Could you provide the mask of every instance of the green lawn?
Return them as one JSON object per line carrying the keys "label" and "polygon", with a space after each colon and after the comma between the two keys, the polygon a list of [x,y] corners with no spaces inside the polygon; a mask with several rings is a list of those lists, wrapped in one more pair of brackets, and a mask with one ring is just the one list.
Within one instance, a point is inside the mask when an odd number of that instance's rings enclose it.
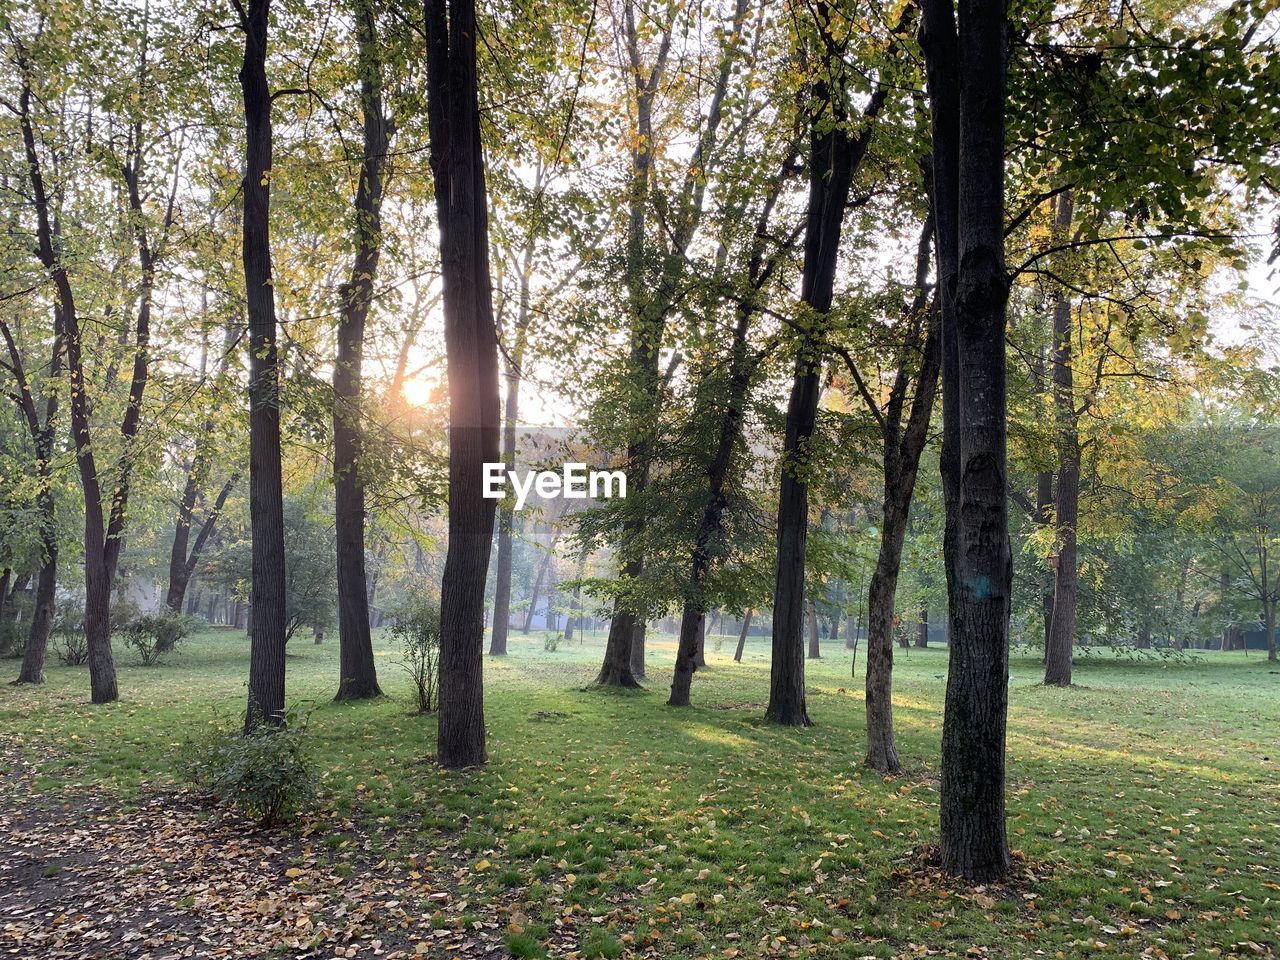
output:
{"label": "green lawn", "polygon": [[[434,720],[411,714],[408,683],[393,648],[378,646],[379,677],[390,696],[373,704],[333,704],[338,646],[295,639],[289,664],[289,702],[312,708],[309,728],[323,781],[322,806],[365,823],[388,860],[424,857],[446,840],[471,862],[469,913],[484,917],[487,898],[518,896],[525,914],[506,939],[512,955],[540,957],[558,916],[575,905],[596,921],[579,944],[585,956],[832,956],[1275,956],[1280,935],[1280,671],[1257,654],[1207,654],[1194,663],[1081,660],[1070,691],[1040,687],[1038,661],[1014,658],[1009,729],[1009,830],[1021,869],[1009,887],[969,889],[943,881],[921,855],[936,836],[938,754],[946,652],[913,650],[895,666],[895,709],[905,777],[888,781],[864,770],[861,677],[851,683],[848,652],[833,644],[821,663],[809,662],[811,729],[779,729],[761,721],[768,683],[767,645],[753,638],[744,664],[731,663],[733,637],[708,654],[712,668],[695,676],[695,707],[678,712],[663,705],[675,647],[671,637],[651,637],[648,691],[628,696],[588,688],[603,647],[599,636],[546,653],[539,635],[512,641],[512,655],[485,663],[490,763],[481,771],[449,775],[424,762],[434,749]],[[89,784],[129,794],[151,785],[171,786],[176,748],[218,714],[229,724],[243,707],[248,643],[240,633],[209,630],[191,639],[161,668],[140,668],[121,650],[120,703],[92,708],[84,669],[53,666],[43,689],[0,687],[0,723],[37,767],[42,790]]]}

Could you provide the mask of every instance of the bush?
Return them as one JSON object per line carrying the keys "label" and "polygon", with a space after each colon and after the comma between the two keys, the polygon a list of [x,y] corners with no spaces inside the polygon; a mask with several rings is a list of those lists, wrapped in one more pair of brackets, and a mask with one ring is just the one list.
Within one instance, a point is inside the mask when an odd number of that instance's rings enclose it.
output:
{"label": "bush", "polygon": [[265,827],[274,826],[286,820],[314,797],[315,782],[306,751],[306,716],[290,708],[279,725],[263,723],[247,734],[237,730],[220,730],[205,741],[188,745],[183,766],[186,777],[194,786],[219,802],[233,807]]}
{"label": "bush", "polygon": [[546,632],[544,635],[544,651],[549,652],[554,652],[557,650],[562,638],[558,632]]}
{"label": "bush", "polygon": [[419,713],[433,713],[437,703],[439,677],[440,611],[434,600],[425,596],[414,596],[395,614],[395,621],[390,630],[390,635],[401,647],[404,666],[414,684]]}
{"label": "bush", "polygon": [[173,650],[179,642],[191,633],[196,623],[195,619],[172,611],[162,613],[139,615],[127,622],[117,633],[124,645],[138,653],[142,666],[156,666],[164,654]]}
{"label": "bush", "polygon": [[87,636],[84,629],[84,607],[77,599],[66,599],[56,603],[53,628],[54,638],[54,648],[61,662],[68,666],[79,666],[87,663],[88,653]]}
{"label": "bush", "polygon": [[11,605],[3,610],[4,615],[0,617],[0,658],[18,658],[23,655],[34,604],[27,594],[19,594],[11,598]]}

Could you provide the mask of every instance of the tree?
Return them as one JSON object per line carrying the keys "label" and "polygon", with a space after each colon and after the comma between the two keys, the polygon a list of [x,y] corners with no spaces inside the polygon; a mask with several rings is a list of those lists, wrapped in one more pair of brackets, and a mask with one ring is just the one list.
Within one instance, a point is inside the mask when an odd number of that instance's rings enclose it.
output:
{"label": "tree", "polygon": [[1008,693],[1008,633],[1012,569],[1008,532],[1006,463],[1007,409],[1004,333],[1009,281],[1004,264],[1004,134],[1007,12],[1003,0],[960,0],[958,18],[950,0],[922,0],[922,40],[930,105],[936,254],[942,299],[941,332],[944,434],[941,466],[947,521],[943,544],[949,584],[950,647],[943,734],[940,814],[942,867],[948,872],[979,882],[1003,877],[1009,867],[1004,798],[1005,739]]}
{"label": "tree", "polygon": [[[197,505],[202,499],[214,456],[212,447],[219,424],[212,411],[216,401],[212,397],[195,439],[195,449],[183,465],[184,480],[183,491],[179,500],[169,561],[169,580],[164,603],[175,612],[181,613],[188,588],[200,559],[214,534],[228,498],[240,481],[240,469],[232,470],[216,495],[213,503],[198,526],[194,543],[191,539]],[[239,331],[238,322],[228,322],[225,327],[222,351],[217,364],[217,380],[221,381],[226,378]],[[207,370],[207,338],[202,345],[200,375],[203,380]]]}
{"label": "tree", "polygon": [[488,259],[487,207],[477,87],[475,6],[473,0],[426,0],[427,94],[432,169],[439,226],[449,392],[449,476],[448,543],[441,593],[440,689],[437,762],[450,769],[482,764],[486,759],[482,680],[486,576],[492,539],[495,502],[483,497],[483,464],[499,461],[498,363]]}
{"label": "tree", "polygon": [[[926,220],[917,249],[915,293],[907,313],[908,334],[883,411],[867,396],[882,435],[883,493],[879,554],[868,588],[868,632],[865,692],[867,723],[867,765],[881,773],[894,774],[901,772],[893,729],[891,692],[895,603],[903,547],[921,455],[927,441],[938,380],[940,345],[940,313],[936,302],[931,302],[928,278],[934,222],[931,217]],[[912,384],[912,362],[919,364],[914,376],[914,394],[908,411],[905,397]]]}
{"label": "tree", "polygon": [[[84,505],[85,622],[92,701],[99,704],[116,701],[118,692],[111,646],[110,602],[124,540],[138,450],[144,399],[151,369],[152,308],[158,268],[157,249],[164,244],[175,215],[172,200],[161,217],[158,235],[152,235],[150,213],[144,202],[144,180],[154,147],[145,115],[152,89],[149,82],[151,20],[145,11],[138,31],[137,60],[120,90],[132,110],[120,118],[128,133],[94,147],[124,200],[120,214],[135,255],[138,274],[136,288],[130,292],[133,320],[121,334],[120,345],[127,348],[132,338],[132,368],[125,405],[119,421],[118,450],[111,468],[104,470],[99,465],[107,437],[100,430],[95,441],[92,417],[94,403],[76,290],[58,238],[57,213],[46,180],[46,165],[37,138],[35,105],[47,100],[36,96],[36,64],[31,46],[11,31],[20,86],[17,109],[36,228],[36,257],[53,283],[56,302],[55,353],[60,342],[70,379],[69,412]],[[35,40],[41,57],[50,56],[44,42],[57,43],[61,37],[48,38],[43,20]],[[115,358],[110,359],[104,381],[109,387],[116,379]],[[33,647],[32,677],[40,674]],[[173,160],[175,185],[181,161]]]}
{"label": "tree", "polygon": [[355,9],[361,113],[363,122],[363,152],[355,202],[355,253],[350,278],[341,290],[342,304],[337,334],[338,353],[334,368],[334,468],[337,580],[340,671],[337,700],[364,699],[380,695],[370,633],[365,554],[365,501],[361,401],[365,324],[374,294],[374,283],[381,252],[381,211],[384,173],[389,146],[388,118],[383,113],[381,66],[376,14],[369,0],[356,0]]}
{"label": "tree", "polygon": [[889,88],[879,82],[858,119],[847,115],[848,79],[835,22],[839,14],[833,2],[818,4],[815,25],[819,52],[813,85],[808,95],[809,155],[809,192],[804,231],[804,256],[800,298],[804,308],[786,417],[778,504],[771,677],[766,719],[785,725],[809,725],[804,685],[804,649],[802,633],[804,618],[805,552],[808,528],[808,483],[811,470],[810,445],[814,435],[825,346],[822,325],[832,302],[841,231],[853,178],[865,156],[871,136],[871,124],[885,103]]}
{"label": "tree", "polygon": [[249,382],[250,506],[252,537],[252,567],[251,644],[246,733],[262,722],[281,722],[285,700],[285,650],[287,625],[280,419],[280,380],[270,233],[270,179],[272,168],[272,101],[266,70],[270,0],[235,0],[246,42],[239,76],[243,99],[246,137],[243,184],[242,251],[249,334]]}
{"label": "tree", "polygon": [[1280,430],[1248,418],[1227,416],[1199,426],[1189,437],[1193,459],[1185,461],[1192,484],[1182,521],[1190,529],[1201,531],[1229,574],[1228,583],[1255,603],[1265,631],[1269,661],[1277,661],[1277,607],[1280,603],[1280,575],[1276,560],[1280,550]]}

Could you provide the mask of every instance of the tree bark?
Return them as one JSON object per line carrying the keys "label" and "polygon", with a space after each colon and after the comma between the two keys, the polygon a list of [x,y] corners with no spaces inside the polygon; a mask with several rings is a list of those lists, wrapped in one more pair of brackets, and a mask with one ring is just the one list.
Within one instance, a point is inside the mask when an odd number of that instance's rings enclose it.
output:
{"label": "tree bark", "polygon": [[[892,698],[893,640],[897,585],[906,530],[921,457],[927,438],[936,396],[940,361],[940,313],[930,306],[928,280],[934,217],[928,216],[917,245],[915,295],[908,312],[910,336],[890,390],[884,413],[880,417],[884,472],[880,548],[868,591],[868,639],[865,681],[865,698],[868,748],[864,763],[881,773],[897,775],[901,770],[893,727]],[[905,426],[902,422],[907,393],[912,381],[908,366],[918,346],[920,354],[914,394]],[[905,633],[899,643],[907,646]]]}
{"label": "tree bark", "polygon": [[340,673],[336,701],[364,699],[381,696],[372,649],[365,557],[365,489],[363,477],[363,428],[361,420],[363,345],[366,322],[374,295],[374,283],[381,254],[381,211],[384,172],[389,143],[388,123],[383,111],[381,66],[375,12],[367,0],[358,0],[354,9],[363,125],[363,156],[355,203],[355,254],[349,281],[340,290],[342,302],[337,332],[337,359],[333,370],[334,404],[333,412],[336,552]]}
{"label": "tree bark", "polygon": [[242,227],[249,344],[250,501],[252,552],[249,691],[245,720],[246,733],[262,722],[281,723],[285,706],[286,595],[279,392],[280,380],[270,239],[270,175],[272,168],[271,96],[266,73],[269,0],[248,0],[242,20],[246,44],[240,78],[245,113],[246,145]]}
{"label": "tree bark", "polygon": [[585,629],[582,621],[581,596],[581,580],[585,573],[587,561],[587,554],[585,548],[579,555],[569,612],[566,616],[564,635],[564,639],[566,643],[572,639],[575,625],[585,641]]}
{"label": "tree bark", "polygon": [[924,649],[928,647],[928,638],[929,630],[928,611],[928,607],[922,607],[920,613],[920,620],[918,626],[918,632],[915,646],[920,649]]}
{"label": "tree bark", "polygon": [[815,603],[811,597],[806,602],[806,615],[808,634],[808,659],[821,659],[819,629]]}
{"label": "tree bark", "polygon": [[19,675],[15,683],[20,684],[40,684],[44,682],[43,670],[46,662],[48,643],[55,617],[57,577],[57,546],[55,537],[52,543],[45,542],[45,560],[40,570],[35,593],[35,602]]}
{"label": "tree bark", "polygon": [[[185,493],[175,530],[175,539],[170,558],[169,583],[164,604],[175,612],[181,612],[189,586],[200,558],[215,529],[228,497],[239,481],[241,474],[237,471],[230,476],[218,493],[214,505],[201,525],[194,542],[188,551],[189,535],[195,496],[188,502]],[[189,475],[187,487],[194,488]]]}
{"label": "tree bark", "polygon": [[[757,310],[760,291],[775,270],[776,260],[765,256],[769,224],[783,185],[788,164],[784,164],[763,203],[756,219],[756,233],[747,261],[747,294],[738,304],[729,355],[725,405],[712,455],[707,466],[708,494],[690,556],[690,573],[686,586],[670,705],[687,705],[693,671],[705,665],[705,636],[700,638],[696,647],[690,645],[698,638],[691,624],[706,613],[705,585],[713,563],[712,551],[724,528],[724,514],[727,504],[727,487],[735,446],[740,440],[746,400],[759,359],[749,352],[748,336],[751,322]],[[751,614],[748,609],[735,657],[740,663]]]}
{"label": "tree bark", "polygon": [[[786,414],[778,508],[770,697],[766,712],[767,720],[786,725],[809,725],[804,683],[803,614],[808,512],[808,448],[815,429],[822,362],[821,334],[811,327],[801,335]],[[801,299],[808,308],[809,323],[816,325],[831,307],[843,217],[854,175],[868,149],[871,120],[879,113],[887,94],[879,85],[863,111],[863,125],[854,133],[846,122],[844,90],[831,89],[826,81],[818,80],[810,92],[809,188],[805,227]],[[820,5],[820,30],[829,66],[838,62],[837,43],[830,31],[830,8]]]}
{"label": "tree bark", "polygon": [[734,659],[735,662],[742,662],[746,642],[749,632],[753,615],[753,610],[749,607],[745,612],[735,652]]}
{"label": "tree bark", "polygon": [[[1072,304],[1066,290],[1056,292],[1053,314],[1053,387],[1058,468],[1055,509],[1055,545],[1058,559],[1055,574],[1053,611],[1046,649],[1045,685],[1066,686],[1071,685],[1078,588],[1077,529],[1079,506],[1080,450],[1073,384]],[[1070,233],[1073,213],[1070,190],[1058,195],[1054,234],[1065,241]]]}
{"label": "tree bark", "polygon": [[[531,230],[524,252],[514,328],[514,341],[506,357],[505,371],[506,389],[503,418],[502,445],[502,458],[508,469],[514,469],[523,356],[526,348],[531,299],[530,288],[536,239]],[[514,505],[505,498],[499,510],[498,539],[495,578],[494,616],[489,653],[492,657],[506,655],[509,629],[511,586],[514,546]]]}
{"label": "tree bark", "polygon": [[[1053,500],[1053,487],[1054,475],[1052,471],[1043,471],[1037,474],[1036,518],[1037,524],[1046,528],[1052,521],[1054,507]],[[1049,647],[1049,639],[1052,626],[1054,603],[1054,575],[1051,570],[1047,576],[1043,574],[1039,577],[1040,583],[1043,636],[1043,649],[1046,658]]]}
{"label": "tree bark", "polygon": [[925,55],[933,140],[933,171],[939,276],[943,292],[942,330],[944,426],[942,467],[947,514],[944,549],[948,571],[950,619],[949,661],[942,750],[940,860],[944,871],[979,883],[997,879],[1009,871],[1004,795],[1008,668],[1008,624],[1012,574],[1007,522],[1005,316],[1009,281],[1003,264],[1003,168],[1007,9],[1001,0],[960,0],[958,31],[951,0],[922,0],[921,45]]}
{"label": "tree bark", "polygon": [[531,631],[533,619],[536,613],[536,606],[541,594],[544,581],[554,555],[554,539],[538,567],[532,589],[521,632],[526,635]]}
{"label": "tree bark", "polygon": [[482,496],[483,464],[500,460],[499,372],[488,257],[488,221],[476,72],[477,27],[474,0],[426,0],[427,88],[431,158],[439,225],[449,392],[449,478],[448,545],[442,581],[437,760],[446,769],[482,764],[486,759],[482,677],[486,577],[493,537],[495,502]]}

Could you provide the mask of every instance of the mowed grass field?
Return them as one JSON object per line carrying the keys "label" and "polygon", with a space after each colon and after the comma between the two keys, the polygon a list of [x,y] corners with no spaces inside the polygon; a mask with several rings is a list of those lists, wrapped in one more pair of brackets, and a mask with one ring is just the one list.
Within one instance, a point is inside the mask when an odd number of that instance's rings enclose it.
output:
{"label": "mowed grass field", "polygon": [[[484,769],[448,774],[431,765],[436,721],[415,715],[398,652],[379,638],[376,657],[386,698],[365,704],[334,704],[338,644],[299,637],[290,643],[288,701],[309,711],[310,746],[322,784],[316,807],[366,827],[377,858],[429,864],[432,849],[446,844],[467,863],[465,913],[482,921],[493,903],[519,904],[505,943],[512,956],[562,955],[554,930],[567,909],[579,917],[581,956],[742,956],[1239,957],[1280,955],[1280,669],[1256,653],[1206,654],[1191,662],[1082,659],[1073,690],[1043,688],[1037,659],[1015,656],[1011,668],[1008,744],[1008,826],[1019,869],[1008,885],[973,889],[945,880],[928,866],[928,846],[936,841],[940,730],[947,664],[945,649],[897,651],[894,713],[906,776],[886,780],[863,768],[862,650],[855,680],[843,644],[828,644],[823,660],[808,662],[810,729],[777,728],[762,721],[769,671],[767,640],[752,637],[744,664],[732,663],[733,636],[708,642],[709,669],[695,676],[692,709],[665,707],[675,639],[651,634],[648,689],[632,695],[590,688],[604,643],[600,634],[547,653],[537,633],[513,637],[511,656],[484,661],[490,761]],[[47,794],[92,787],[129,797],[175,784],[176,756],[185,741],[213,723],[234,724],[243,708],[249,644],[238,631],[207,630],[190,639],[162,667],[142,668],[120,649],[120,703],[91,707],[86,670],[52,665],[44,688],[0,687],[0,729],[36,769],[36,787]],[[346,840],[336,830],[330,847],[341,860]],[[420,922],[450,923],[438,910]]]}

